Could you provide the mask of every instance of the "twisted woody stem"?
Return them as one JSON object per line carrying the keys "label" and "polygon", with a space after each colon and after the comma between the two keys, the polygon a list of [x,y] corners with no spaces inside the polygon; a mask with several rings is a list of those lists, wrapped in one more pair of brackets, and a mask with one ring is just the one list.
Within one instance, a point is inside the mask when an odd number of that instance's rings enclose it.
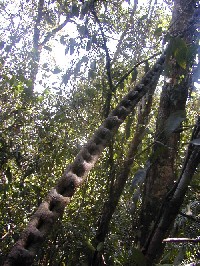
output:
{"label": "twisted woody stem", "polygon": [[84,181],[84,179],[92,168],[100,156],[101,153],[108,144],[118,129],[125,119],[132,111],[140,100],[150,89],[157,79],[158,80],[163,69],[165,58],[163,54],[148,72],[137,86],[126,95],[118,105],[110,114],[96,131],[86,145],[81,150],[78,154],[73,163],[68,166],[63,175],[58,181],[56,185],[49,193],[46,198],[41,204],[31,218],[31,219],[24,231],[22,232],[21,236],[12,249],[3,266],[20,265],[20,266],[27,265],[31,265],[42,243],[47,235],[52,229],[52,227],[58,218],[61,217],[66,206],[70,201],[70,199],[74,194],[76,190]]}

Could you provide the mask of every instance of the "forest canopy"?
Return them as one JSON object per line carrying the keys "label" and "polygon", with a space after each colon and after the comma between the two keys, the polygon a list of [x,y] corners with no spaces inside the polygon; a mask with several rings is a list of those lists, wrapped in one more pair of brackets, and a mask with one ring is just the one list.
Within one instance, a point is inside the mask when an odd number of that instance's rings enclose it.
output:
{"label": "forest canopy", "polygon": [[61,265],[65,266],[130,265],[200,265],[200,183],[199,179],[200,145],[200,63],[199,29],[200,7],[198,0],[120,0],[116,1],[98,0],[79,1],[57,0],[2,0],[0,4],[0,148],[0,238],[0,265]]}

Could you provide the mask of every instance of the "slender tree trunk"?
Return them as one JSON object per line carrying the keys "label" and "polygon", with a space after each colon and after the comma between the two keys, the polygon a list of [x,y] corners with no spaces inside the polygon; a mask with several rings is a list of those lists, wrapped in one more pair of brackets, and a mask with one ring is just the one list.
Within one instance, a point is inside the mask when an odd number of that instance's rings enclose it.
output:
{"label": "slender tree trunk", "polygon": [[[164,247],[163,241],[169,232],[169,230],[173,223],[179,211],[182,204],[189,185],[191,181],[196,169],[200,162],[200,149],[199,145],[195,145],[191,142],[189,145],[187,153],[180,177],[174,186],[171,193],[166,197],[159,214],[158,220],[156,225],[152,231],[152,233],[145,251],[145,255],[147,259],[149,265],[152,265],[153,261],[157,258],[160,252]],[[198,139],[200,138],[200,117],[199,117],[195,126],[193,132],[191,140]]]}
{"label": "slender tree trunk", "polygon": [[37,72],[38,74],[38,70],[40,58],[40,49],[39,45],[40,37],[40,31],[42,16],[43,16],[44,0],[39,0],[38,3],[37,14],[36,21],[34,26],[33,41],[32,61],[32,65],[30,78],[32,83],[29,94],[32,95],[34,92],[34,88]]}
{"label": "slender tree trunk", "polygon": [[[148,244],[152,229],[155,225],[158,217],[158,210],[161,206],[166,195],[172,187],[176,179],[175,170],[175,162],[177,154],[180,133],[172,130],[172,123],[175,121],[182,121],[182,117],[184,113],[188,93],[188,89],[191,81],[190,74],[191,60],[187,59],[186,54],[194,40],[194,26],[192,22],[195,12],[195,5],[196,1],[180,0],[175,0],[170,33],[172,37],[170,47],[173,49],[181,49],[180,46],[173,48],[176,40],[185,45],[186,47],[185,51],[179,51],[185,60],[183,65],[175,55],[175,51],[167,51],[172,54],[167,58],[166,69],[167,73],[165,83],[163,87],[160,101],[160,105],[158,114],[154,148],[152,153],[151,160],[152,165],[149,170],[146,179],[143,194],[143,201],[140,219],[141,231],[140,246],[144,253],[145,253]],[[158,249],[157,253],[160,253]]]}

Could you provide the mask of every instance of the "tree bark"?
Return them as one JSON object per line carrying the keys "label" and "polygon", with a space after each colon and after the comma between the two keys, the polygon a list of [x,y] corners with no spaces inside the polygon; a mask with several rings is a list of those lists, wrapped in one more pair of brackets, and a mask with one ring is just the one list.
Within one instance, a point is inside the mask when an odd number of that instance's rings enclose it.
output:
{"label": "tree bark", "polygon": [[[180,133],[170,129],[171,125],[168,122],[173,121],[173,117],[177,117],[184,112],[189,88],[191,80],[190,74],[191,60],[185,60],[185,66],[181,65],[173,51],[167,51],[171,53],[167,60],[166,67],[166,80],[162,90],[158,114],[155,138],[156,145],[155,143],[152,153],[151,160],[151,166],[147,174],[143,194],[143,199],[140,220],[141,229],[140,246],[145,254],[149,242],[149,238],[158,218],[158,211],[161,207],[166,195],[172,187],[176,179],[175,170],[175,162],[177,154],[180,136]],[[194,41],[194,36],[195,28],[193,23],[196,1],[175,0],[170,33],[172,37],[169,46],[171,48],[175,38],[181,40],[186,45],[186,49],[188,49]],[[161,247],[158,246],[157,254],[160,254]],[[184,50],[180,52],[184,54]],[[167,70],[168,67],[171,70]]]}
{"label": "tree bark", "polygon": [[[179,179],[174,186],[171,192],[167,195],[163,204],[155,227],[149,240],[148,246],[146,248],[145,253],[148,263],[148,265],[152,265],[153,261],[158,258],[160,253],[159,251],[163,250],[164,246],[161,242],[167,242],[163,240],[167,235],[175,219],[179,212],[180,208],[182,204],[189,185],[196,170],[200,162],[200,145],[195,145],[191,142],[190,142],[184,164]],[[192,135],[191,141],[195,139],[200,139],[200,116],[198,119]]]}

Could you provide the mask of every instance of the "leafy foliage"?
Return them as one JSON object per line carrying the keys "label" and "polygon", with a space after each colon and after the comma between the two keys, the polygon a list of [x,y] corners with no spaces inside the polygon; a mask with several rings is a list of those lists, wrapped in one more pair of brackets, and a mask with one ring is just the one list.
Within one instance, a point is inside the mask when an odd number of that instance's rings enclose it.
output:
{"label": "leafy foliage", "polygon": [[[159,1],[155,4],[140,5],[137,1],[95,1],[95,10],[100,23],[95,19],[92,10],[92,1],[44,1],[40,23],[36,27],[39,31],[39,39],[36,51],[34,46],[35,26],[38,21],[38,1],[17,1],[10,0],[1,2],[0,57],[0,84],[1,88],[0,101],[0,187],[1,213],[0,228],[1,241],[0,248],[0,262],[4,259],[38,205],[84,144],[104,118],[107,98],[111,95],[109,106],[110,110],[116,106],[121,98],[141,79],[149,66],[153,65],[155,59],[147,60],[152,54],[160,52],[162,36],[169,26],[170,15],[164,14],[163,7],[172,7]],[[138,111],[126,120],[113,141],[113,145],[105,150],[99,163],[91,173],[83,186],[77,192],[63,216],[62,222],[59,220],[37,257],[37,265],[87,265],[95,250],[94,239],[103,204],[112,192],[112,185],[121,168],[136,128]],[[159,88],[154,96],[150,119],[133,165],[131,170],[131,174],[110,225],[108,237],[104,243],[99,243],[96,250],[104,252],[106,262],[111,265],[145,265],[145,258],[137,247],[138,229],[138,220],[141,204],[141,196],[137,194],[136,185],[142,186],[146,170],[145,165],[153,142],[152,138],[155,131],[162,80],[160,80]],[[198,111],[198,91],[188,100],[187,115],[181,110],[170,116],[164,130],[166,134],[174,132],[182,122],[189,128],[187,132],[183,131],[180,142],[180,157],[177,161],[177,177],[180,170],[188,137]],[[169,56],[173,56],[180,67],[185,69],[188,58],[189,48],[181,38],[174,38]],[[196,178],[189,191],[185,202],[186,206],[191,197],[193,203],[198,197],[199,182]],[[169,254],[168,262],[173,264],[176,254],[176,246],[165,249]],[[198,253],[197,248],[186,247],[183,257],[189,260],[192,256],[192,250]],[[138,63],[142,61],[126,79],[120,82],[121,78]],[[104,39],[110,56],[111,66],[107,68],[107,58]],[[137,195],[137,205],[132,214],[131,207],[134,202],[134,195]],[[185,228],[180,226],[176,235],[185,235]],[[109,87],[108,71],[111,75],[113,87]],[[188,220],[185,225],[191,234],[192,229]],[[144,101],[138,106],[138,110],[143,110]],[[199,146],[199,139],[195,139],[192,143]],[[197,230],[193,236],[199,235]]]}

